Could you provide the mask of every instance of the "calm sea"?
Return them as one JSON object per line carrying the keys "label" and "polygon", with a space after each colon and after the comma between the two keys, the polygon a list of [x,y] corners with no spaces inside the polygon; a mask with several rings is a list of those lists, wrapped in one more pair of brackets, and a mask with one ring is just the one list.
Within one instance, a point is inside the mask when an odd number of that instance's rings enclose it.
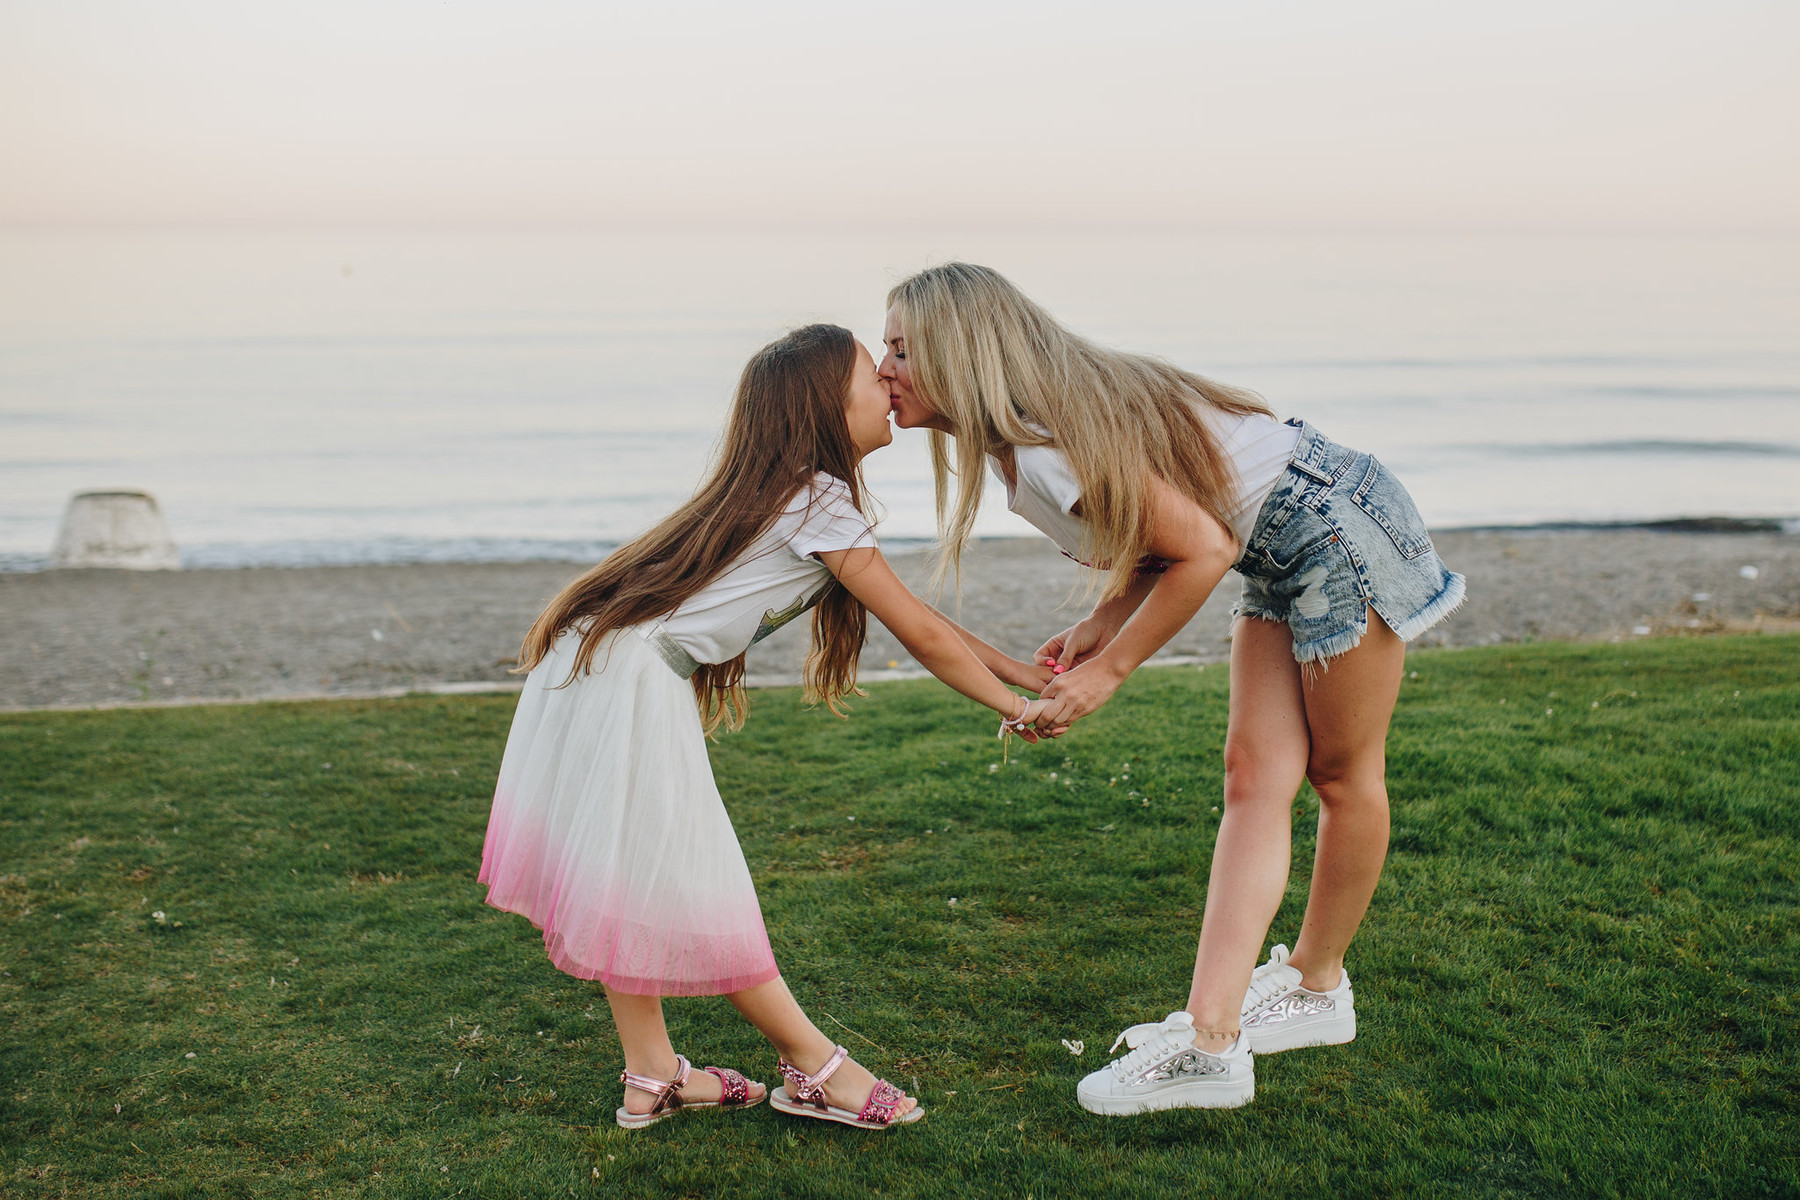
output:
{"label": "calm sea", "polygon": [[[1800,239],[1122,234],[381,231],[225,232],[0,231],[0,570],[43,568],[69,494],[91,488],[142,487],[158,497],[189,566],[593,557],[672,507],[699,477],[744,357],[783,328],[819,318],[847,324],[876,344],[885,289],[904,272],[959,257],[999,267],[1079,331],[1258,390],[1284,415],[1303,415],[1340,441],[1378,453],[1407,483],[1434,527],[1630,521],[1707,516],[1800,518]],[[868,467],[890,539],[927,538],[933,527],[923,437],[903,431]],[[997,504],[989,505],[984,533],[1027,532]]]}

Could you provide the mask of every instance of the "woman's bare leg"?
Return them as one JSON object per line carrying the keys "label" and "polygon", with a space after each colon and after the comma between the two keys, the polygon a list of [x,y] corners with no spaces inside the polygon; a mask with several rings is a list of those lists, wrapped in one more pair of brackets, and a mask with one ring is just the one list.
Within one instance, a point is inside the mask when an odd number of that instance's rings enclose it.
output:
{"label": "woman's bare leg", "polygon": [[1385,741],[1404,669],[1404,644],[1372,609],[1368,615],[1368,632],[1355,649],[1331,661],[1328,670],[1311,674],[1304,691],[1307,724],[1312,734],[1307,774],[1321,801],[1314,869],[1302,929],[1288,963],[1302,973],[1302,986],[1315,991],[1329,990],[1340,982],[1345,952],[1367,909],[1383,868],[1389,835],[1389,815],[1385,776]]}
{"label": "woman's bare leg", "polygon": [[[1366,634],[1356,648],[1332,659],[1326,669],[1302,672],[1292,659],[1291,636],[1285,624],[1241,618],[1233,644],[1230,723],[1226,748],[1226,811],[1217,841],[1188,1009],[1200,1030],[1233,1030],[1252,971],[1285,886],[1289,864],[1290,803],[1302,775],[1311,780],[1321,802],[1318,843],[1305,918],[1289,964],[1301,972],[1303,987],[1324,992],[1340,982],[1345,951],[1364,916],[1384,864],[1389,828],[1385,773],[1385,738],[1403,674],[1404,644],[1371,609]],[[1205,1050],[1223,1049],[1230,1039],[1202,1033],[1197,1042]]]}
{"label": "woman's bare leg", "polygon": [[[1289,871],[1291,838],[1291,803],[1305,774],[1310,744],[1300,670],[1293,657],[1291,632],[1287,624],[1243,616],[1235,624],[1231,657],[1230,710],[1225,749],[1224,812],[1215,844],[1202,927],[1187,1007],[1200,1031],[1236,1031],[1241,1007],[1266,932],[1281,902]],[[1215,1052],[1228,1046],[1232,1039],[1201,1033],[1196,1044]]]}

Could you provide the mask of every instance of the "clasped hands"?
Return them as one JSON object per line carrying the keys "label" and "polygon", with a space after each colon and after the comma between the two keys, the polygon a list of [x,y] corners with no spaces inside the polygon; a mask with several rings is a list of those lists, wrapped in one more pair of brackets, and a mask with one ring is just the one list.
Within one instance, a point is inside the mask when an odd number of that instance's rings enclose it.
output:
{"label": "clasped hands", "polygon": [[1093,615],[1046,641],[1036,650],[1030,663],[1016,661],[1010,683],[1040,694],[1028,711],[1029,727],[1040,737],[1060,737],[1076,721],[1103,706],[1126,676],[1101,655],[1116,635],[1118,629]]}

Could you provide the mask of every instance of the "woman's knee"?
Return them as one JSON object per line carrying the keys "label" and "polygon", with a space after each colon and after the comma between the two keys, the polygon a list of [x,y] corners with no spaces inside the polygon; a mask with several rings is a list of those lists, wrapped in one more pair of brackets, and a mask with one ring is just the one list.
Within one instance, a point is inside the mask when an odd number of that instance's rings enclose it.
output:
{"label": "woman's knee", "polygon": [[1298,789],[1302,775],[1297,765],[1281,759],[1233,748],[1228,742],[1225,754],[1224,799],[1228,807],[1289,805]]}
{"label": "woman's knee", "polygon": [[1308,766],[1307,779],[1320,799],[1321,807],[1329,809],[1350,808],[1372,804],[1386,805],[1385,763],[1378,761],[1373,763],[1312,763]]}

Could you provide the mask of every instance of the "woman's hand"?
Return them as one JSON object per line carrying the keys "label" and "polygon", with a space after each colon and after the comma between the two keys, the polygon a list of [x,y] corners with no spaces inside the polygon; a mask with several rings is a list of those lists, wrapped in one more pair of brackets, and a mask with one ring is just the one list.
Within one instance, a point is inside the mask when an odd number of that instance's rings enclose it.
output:
{"label": "woman's hand", "polygon": [[1061,673],[1054,669],[1059,666],[1063,672],[1071,669],[1102,651],[1117,636],[1118,626],[1096,612],[1044,643],[1034,654],[1034,662],[1054,664],[1043,668],[1054,676]]}
{"label": "woman's hand", "polygon": [[[1101,707],[1119,687],[1125,676],[1103,659],[1084,663],[1056,677],[1043,694],[1043,700],[1057,702],[1052,718],[1056,724],[1064,728]],[[1039,717],[1039,728],[1044,729],[1043,717]],[[1060,734],[1061,729],[1056,729],[1052,735]]]}
{"label": "woman's hand", "polygon": [[1238,546],[1232,533],[1197,504],[1159,478],[1150,480],[1155,519],[1147,549],[1167,565],[1161,572],[1137,574],[1121,594],[1098,605],[1092,615],[1063,635],[1056,663],[1073,663],[1043,691],[1043,699],[1063,702],[1057,718],[1065,723],[1076,721],[1102,706],[1130,673],[1176,635],[1194,615],[1236,559]]}
{"label": "woman's hand", "polygon": [[1070,722],[1064,716],[1070,706],[1063,700],[1039,699],[1031,702],[1023,716],[1027,724],[1022,733],[1029,731],[1033,736],[1026,739],[1033,742],[1046,738],[1059,737],[1069,729]]}

